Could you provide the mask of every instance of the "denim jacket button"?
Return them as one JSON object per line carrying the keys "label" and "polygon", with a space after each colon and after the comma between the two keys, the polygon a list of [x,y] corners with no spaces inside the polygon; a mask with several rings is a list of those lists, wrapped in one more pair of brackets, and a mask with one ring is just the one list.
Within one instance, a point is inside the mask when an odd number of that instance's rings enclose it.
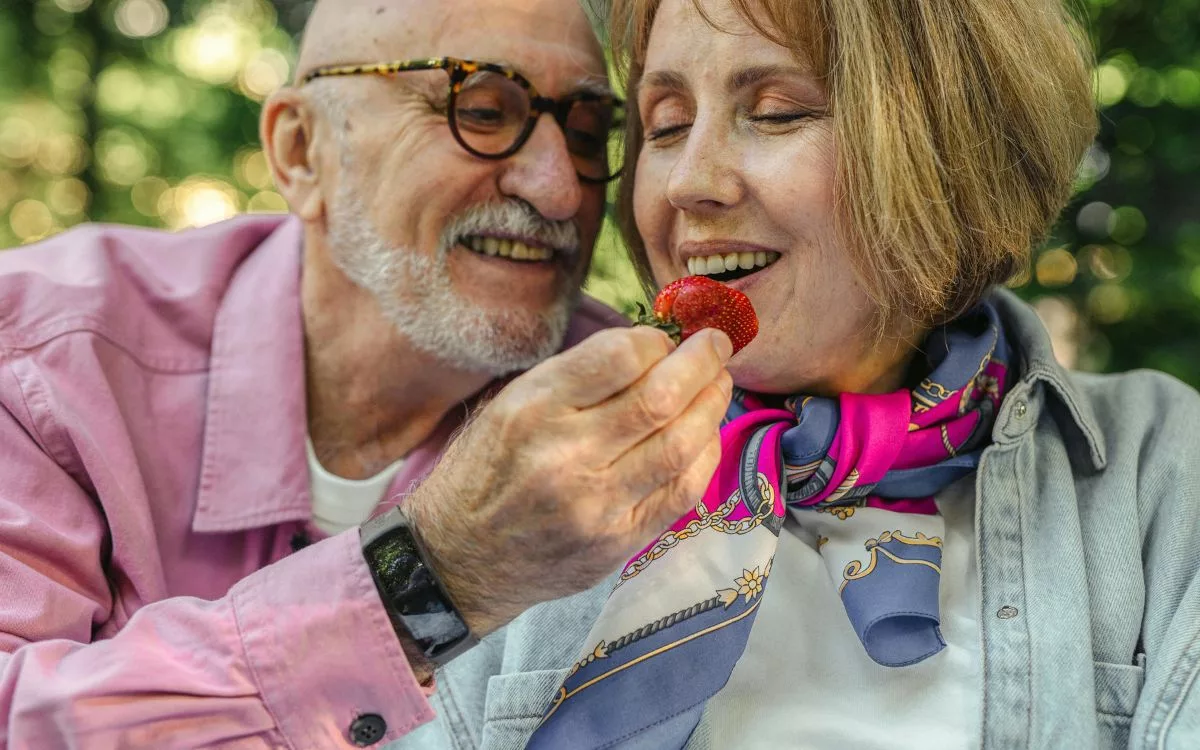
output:
{"label": "denim jacket button", "polygon": [[997,613],[997,618],[1004,620],[1012,619],[1018,616],[1019,612],[1017,608],[1010,606],[1004,606],[999,609]]}

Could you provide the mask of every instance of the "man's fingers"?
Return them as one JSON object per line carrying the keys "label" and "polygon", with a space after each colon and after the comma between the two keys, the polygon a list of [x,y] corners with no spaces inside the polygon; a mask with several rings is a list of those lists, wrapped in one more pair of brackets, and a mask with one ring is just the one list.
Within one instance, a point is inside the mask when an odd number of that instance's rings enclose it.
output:
{"label": "man's fingers", "polygon": [[683,342],[675,352],[659,361],[637,382],[605,403],[587,411],[585,429],[614,450],[616,455],[622,454],[674,420],[693,404],[699,394],[715,383],[728,382],[728,375],[724,369],[731,348],[727,336],[717,331],[704,331]]}
{"label": "man's fingers", "polygon": [[528,387],[553,393],[558,404],[568,408],[584,409],[606,401],[643,378],[645,373],[675,350],[675,345],[665,333],[651,327],[640,326],[629,328],[604,330],[590,337],[578,345],[542,363],[514,381]]}
{"label": "man's fingers", "polygon": [[715,433],[701,449],[690,466],[686,470],[645,498],[633,508],[631,513],[632,533],[636,542],[635,548],[639,549],[693,508],[703,497],[721,459],[720,437]]}
{"label": "man's fingers", "polygon": [[630,449],[607,469],[619,478],[617,485],[630,501],[647,496],[691,471],[699,457],[705,454],[709,443],[717,437],[720,424],[729,404],[728,375],[723,375],[718,381],[707,386],[675,420]]}

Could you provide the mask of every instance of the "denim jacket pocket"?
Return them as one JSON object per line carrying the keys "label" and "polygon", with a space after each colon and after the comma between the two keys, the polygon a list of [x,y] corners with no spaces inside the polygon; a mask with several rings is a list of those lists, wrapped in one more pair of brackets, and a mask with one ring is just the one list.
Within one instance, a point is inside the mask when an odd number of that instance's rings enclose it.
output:
{"label": "denim jacket pocket", "polygon": [[1129,744],[1130,727],[1144,682],[1144,668],[1140,665],[1132,665],[1094,662],[1096,711],[1099,734],[1103,748],[1127,748]]}
{"label": "denim jacket pocket", "polygon": [[556,669],[495,675],[489,679],[487,692],[481,750],[519,750],[524,747],[549,705],[552,698],[570,672],[570,669]]}

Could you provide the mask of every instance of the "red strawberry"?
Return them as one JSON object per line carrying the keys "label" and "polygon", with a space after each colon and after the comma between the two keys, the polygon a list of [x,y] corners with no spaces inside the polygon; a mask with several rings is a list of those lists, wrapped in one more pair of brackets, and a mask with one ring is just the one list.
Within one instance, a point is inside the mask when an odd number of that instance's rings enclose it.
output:
{"label": "red strawberry", "polygon": [[741,292],[708,277],[700,276],[689,276],[670,283],[657,294],[653,307],[653,317],[643,316],[642,322],[656,326],[668,332],[678,343],[705,328],[717,328],[729,336],[735,353],[751,342],[758,333],[758,320],[749,299]]}

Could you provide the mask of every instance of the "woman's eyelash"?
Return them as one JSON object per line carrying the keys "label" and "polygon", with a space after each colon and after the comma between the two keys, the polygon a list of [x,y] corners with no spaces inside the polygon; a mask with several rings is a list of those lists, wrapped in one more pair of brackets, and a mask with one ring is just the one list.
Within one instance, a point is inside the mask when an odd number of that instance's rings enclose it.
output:
{"label": "woman's eyelash", "polygon": [[646,140],[653,141],[669,137],[678,133],[689,127],[691,124],[680,124],[652,130],[647,133]]}
{"label": "woman's eyelash", "polygon": [[[784,125],[796,122],[814,116],[810,111],[793,112],[753,115],[749,118],[752,122]],[[690,127],[691,123],[677,124],[647,131],[646,140],[650,142],[671,137]]]}
{"label": "woman's eyelash", "polygon": [[789,112],[785,113],[758,115],[753,115],[750,119],[756,122],[762,122],[780,124],[786,124],[810,117],[812,113],[806,112]]}

